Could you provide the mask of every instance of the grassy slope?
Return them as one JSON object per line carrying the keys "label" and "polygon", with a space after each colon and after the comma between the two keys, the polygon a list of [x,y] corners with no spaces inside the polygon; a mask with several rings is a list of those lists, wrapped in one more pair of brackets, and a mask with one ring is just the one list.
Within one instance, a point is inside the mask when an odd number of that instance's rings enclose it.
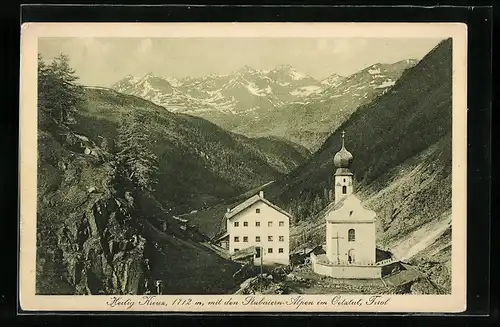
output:
{"label": "grassy slope", "polygon": [[[333,156],[340,147],[340,132],[345,129],[347,137],[346,146],[354,155],[352,170],[355,174],[357,191],[367,207],[376,211],[378,215],[378,239],[381,246],[394,247],[399,245],[402,253],[418,249],[421,241],[418,230],[424,231],[431,224],[436,224],[436,228],[444,228],[444,234],[432,240],[415,257],[428,263],[439,257],[439,275],[436,279],[446,288],[450,278],[442,267],[449,267],[448,242],[443,240],[450,229],[445,227],[449,219],[451,203],[451,40],[446,40],[429,53],[419,64],[405,72],[391,91],[369,104],[358,109],[324,144],[306,163],[282,179],[270,185],[266,191],[277,204],[286,208],[294,201],[300,201],[308,194],[320,194],[324,188],[330,188],[332,175],[334,171]],[[295,227],[292,231],[296,236],[296,241],[300,242],[304,229],[310,238],[319,241],[324,237],[323,222],[312,218]],[[426,250],[433,247],[436,251]]]}
{"label": "grassy slope", "polygon": [[279,177],[284,173],[299,165],[306,158],[301,152],[284,142],[274,141],[271,146],[261,147],[261,141],[251,139],[230,133],[203,119],[187,115],[174,114],[145,100],[109,90],[95,89],[87,89],[87,99],[80,111],[81,115],[75,129],[90,136],[95,142],[100,142],[100,137],[105,137],[111,145],[116,137],[118,123],[122,112],[145,112],[144,131],[151,139],[151,145],[159,159],[161,180],[156,195],[164,205],[178,207],[179,212],[215,203]]}
{"label": "grassy slope", "polygon": [[[354,161],[352,166],[358,185],[364,187],[377,181],[379,189],[387,185],[390,170],[428,148],[450,133],[451,127],[451,40],[442,44],[430,53],[415,67],[406,71],[390,92],[370,104],[360,108],[338,129],[332,134],[318,151],[307,162],[278,182],[271,185],[268,190],[279,203],[285,205],[296,198],[304,190],[319,193],[322,188],[331,188],[331,179],[334,171],[333,156],[340,147],[341,131],[346,130],[346,146],[354,155]],[[451,152],[448,157],[451,161]]]}

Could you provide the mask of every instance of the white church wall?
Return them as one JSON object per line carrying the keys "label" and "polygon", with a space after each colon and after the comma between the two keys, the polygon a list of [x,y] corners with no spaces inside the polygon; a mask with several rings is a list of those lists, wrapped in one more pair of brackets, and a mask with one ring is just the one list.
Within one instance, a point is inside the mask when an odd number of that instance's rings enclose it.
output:
{"label": "white church wall", "polygon": [[381,278],[381,267],[373,266],[345,266],[341,265],[337,266],[331,265],[333,266],[324,265],[317,263],[313,264],[313,269],[316,273],[336,278],[355,279],[368,279]]}
{"label": "white church wall", "polygon": [[[289,264],[289,220],[287,216],[263,202],[259,201],[244,210],[228,220],[227,227],[230,236],[229,243],[229,249],[230,253],[234,253],[236,249],[241,250],[251,246],[262,247],[264,251],[263,256],[263,261],[265,264],[270,263],[277,263],[287,265]],[[260,265],[260,258],[256,258],[255,263]],[[261,223],[258,227],[256,222]],[[281,222],[284,226],[279,226]],[[234,226],[236,222],[239,226]],[[234,241],[236,237],[238,241]],[[256,212],[259,208],[259,213]],[[282,248],[282,253],[279,252]]]}
{"label": "white church wall", "polygon": [[[338,175],[340,176],[335,176],[335,202],[339,202],[339,201],[353,193],[354,189],[353,188],[353,177],[351,176],[346,176]],[[346,191],[347,192],[343,193],[343,189],[344,185],[346,187]]]}
{"label": "white church wall", "polygon": [[[338,234],[339,256],[341,263],[347,264],[349,261],[349,251],[354,252],[354,263],[363,264],[367,264],[374,263],[376,259],[376,254],[375,223],[333,223],[329,222],[327,226],[327,250],[329,262],[337,262],[337,236]],[[354,241],[349,241],[348,231],[353,228],[355,232],[355,237]]]}

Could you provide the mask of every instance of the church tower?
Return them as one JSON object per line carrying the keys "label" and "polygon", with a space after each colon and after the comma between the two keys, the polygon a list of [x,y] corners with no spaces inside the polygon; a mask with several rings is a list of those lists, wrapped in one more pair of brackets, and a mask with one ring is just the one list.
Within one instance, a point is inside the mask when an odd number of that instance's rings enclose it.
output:
{"label": "church tower", "polygon": [[336,170],[334,176],[334,186],[335,204],[353,193],[353,175],[349,169],[352,162],[353,158],[352,154],[346,150],[345,145],[345,133],[346,132],[342,131],[342,146],[340,150],[335,154],[334,159],[334,165],[336,166]]}

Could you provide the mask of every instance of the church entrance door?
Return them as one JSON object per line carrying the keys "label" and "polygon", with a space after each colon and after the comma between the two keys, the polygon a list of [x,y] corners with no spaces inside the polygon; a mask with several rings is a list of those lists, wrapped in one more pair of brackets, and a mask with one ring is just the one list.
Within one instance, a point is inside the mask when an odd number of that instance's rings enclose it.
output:
{"label": "church entrance door", "polygon": [[348,252],[348,263],[350,264],[355,262],[355,251],[354,249],[350,249]]}

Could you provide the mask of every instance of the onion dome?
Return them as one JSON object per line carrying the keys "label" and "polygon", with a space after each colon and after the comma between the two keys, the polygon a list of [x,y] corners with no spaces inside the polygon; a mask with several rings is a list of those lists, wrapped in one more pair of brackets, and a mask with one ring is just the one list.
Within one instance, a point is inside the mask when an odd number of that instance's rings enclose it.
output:
{"label": "onion dome", "polygon": [[342,135],[342,146],[340,150],[335,154],[334,159],[334,163],[337,168],[349,168],[353,160],[353,155],[348,151],[346,149],[344,145],[344,139],[345,133],[343,130]]}

